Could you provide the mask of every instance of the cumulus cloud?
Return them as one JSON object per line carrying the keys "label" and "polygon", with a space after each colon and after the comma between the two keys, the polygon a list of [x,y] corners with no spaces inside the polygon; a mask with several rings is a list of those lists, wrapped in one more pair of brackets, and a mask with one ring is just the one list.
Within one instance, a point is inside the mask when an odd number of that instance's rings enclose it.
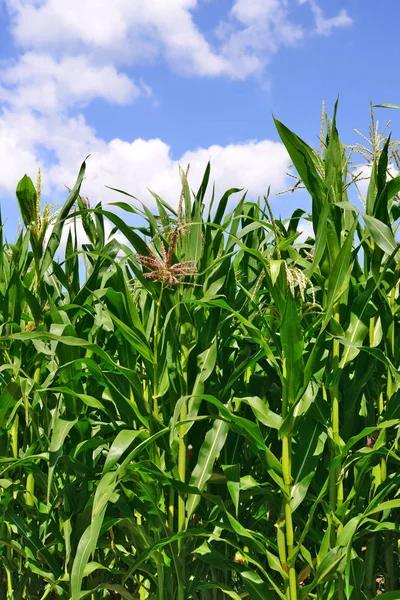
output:
{"label": "cumulus cloud", "polygon": [[[56,0],[6,0],[12,19],[12,29],[15,39],[23,48],[37,51],[66,52],[80,54],[88,50],[98,58],[111,60],[116,64],[134,64],[140,61],[151,61],[160,56],[164,57],[176,71],[204,76],[227,76],[241,79],[262,71],[268,64],[272,54],[283,45],[294,45],[309,33],[291,18],[292,3],[287,0],[234,0],[226,18],[215,24],[215,36],[206,36],[195,23],[196,12],[200,7],[200,0],[153,0],[147,3],[140,0],[70,0],[63,2]],[[350,25],[352,20],[343,9],[334,17],[326,18],[316,0],[298,0],[300,4],[308,4],[314,14],[316,23],[315,33],[326,36],[334,28]]]}
{"label": "cumulus cloud", "polygon": [[304,243],[307,239],[309,237],[314,238],[315,235],[312,222],[304,219],[300,219],[298,226],[298,231],[301,232],[299,237],[297,238],[295,243],[299,243],[297,244]]}
{"label": "cumulus cloud", "polygon": [[[153,201],[147,187],[158,193],[171,203],[176,202],[179,192],[178,165],[191,164],[190,182],[194,190],[199,185],[208,159],[212,160],[212,177],[217,180],[220,193],[233,186],[247,188],[251,196],[262,195],[270,185],[275,192],[285,187],[285,173],[288,160],[283,144],[265,140],[247,140],[226,146],[213,145],[209,147],[190,149],[177,160],[173,160],[169,144],[159,139],[116,139],[106,142],[86,123],[84,108],[97,97],[118,105],[128,104],[140,96],[152,96],[152,89],[144,82],[134,80],[124,72],[125,68],[163,58],[175,71],[198,76],[226,76],[238,80],[263,72],[272,56],[280,47],[296,44],[310,34],[293,19],[291,9],[296,0],[233,0],[225,18],[206,34],[196,25],[196,10],[201,9],[201,0],[112,0],[67,0],[4,0],[9,12],[12,34],[21,54],[13,61],[0,63],[0,193],[14,193],[16,181],[27,171],[34,178],[38,165],[42,166],[44,192],[57,198],[64,185],[73,185],[81,160],[91,153],[83,190],[94,202],[116,200],[115,194],[106,189],[105,185],[123,188],[148,204]],[[349,19],[344,11],[329,19],[324,16],[315,0],[297,0],[302,4],[308,4],[315,16],[317,33],[325,35],[335,27],[344,26]]]}
{"label": "cumulus cloud", "polygon": [[53,111],[58,111],[77,104],[84,105],[96,98],[101,98],[117,104],[127,104],[141,95],[151,95],[151,90],[145,85],[137,85],[123,73],[118,73],[113,65],[100,65],[92,64],[86,56],[67,56],[59,60],[54,59],[51,55],[28,52],[0,71],[0,100],[19,108],[30,108],[44,112]]}
{"label": "cumulus cloud", "polygon": [[[154,202],[149,189],[155,192],[172,204],[177,204],[180,189],[179,164],[184,168],[191,163],[190,185],[195,190],[200,184],[207,162],[211,160],[213,180],[217,181],[217,193],[222,193],[230,187],[246,188],[252,197],[264,194],[269,186],[276,192],[285,187],[285,173],[290,159],[281,143],[268,140],[250,141],[225,146],[213,145],[207,148],[198,148],[185,152],[177,161],[172,158],[170,145],[159,139],[137,139],[129,141],[117,139],[107,142],[96,135],[95,131],[87,125],[82,115],[74,117],[56,115],[35,117],[28,111],[23,112],[7,111],[0,119],[0,151],[4,159],[0,164],[0,192],[11,194],[15,189],[16,181],[26,172],[34,177],[38,166],[42,166],[44,193],[56,195],[66,185],[72,187],[81,162],[89,153],[87,172],[81,191],[90,198],[92,203],[116,201],[122,199],[104,186],[123,188],[149,206]],[[49,152],[53,158],[49,165],[47,158]]]}
{"label": "cumulus cloud", "polygon": [[230,19],[220,22],[217,33],[221,43],[221,54],[227,58],[227,74],[234,78],[244,79],[250,75],[262,73],[273,55],[282,46],[289,46],[296,45],[305,35],[304,28],[291,20],[287,0],[235,0],[229,15]]}
{"label": "cumulus cloud", "polygon": [[32,0],[7,0],[13,17],[13,33],[19,44],[25,48],[60,50],[68,46],[70,51],[76,52],[83,48],[88,48],[99,56],[111,56],[116,61],[133,63],[149,59],[153,59],[161,54],[178,70],[192,72],[202,75],[220,75],[227,69],[226,59],[214,52],[194,22],[191,12],[198,5],[197,0],[153,0],[147,3],[140,0],[115,0],[111,3],[107,0],[70,0],[63,2],[56,0],[47,0],[39,2]]}
{"label": "cumulus cloud", "polygon": [[318,35],[322,35],[326,36],[332,33],[333,29],[338,28],[348,27],[352,25],[353,21],[345,9],[341,9],[335,16],[329,18],[325,17],[321,8],[315,0],[299,0],[299,5],[309,4],[315,19],[315,33]]}

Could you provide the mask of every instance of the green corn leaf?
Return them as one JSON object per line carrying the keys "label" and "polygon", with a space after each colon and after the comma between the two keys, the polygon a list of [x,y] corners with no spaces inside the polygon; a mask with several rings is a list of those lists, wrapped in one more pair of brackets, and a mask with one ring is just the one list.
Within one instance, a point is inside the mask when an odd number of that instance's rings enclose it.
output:
{"label": "green corn leaf", "polygon": [[[211,428],[207,433],[200,449],[197,464],[193,470],[189,481],[189,485],[195,486],[202,492],[207,482],[211,477],[215,461],[224,446],[229,429],[229,425],[222,420],[216,420]],[[189,521],[200,499],[197,495],[189,495],[186,504],[186,519]]]}
{"label": "green corn leaf", "polygon": [[222,465],[221,467],[226,477],[227,485],[228,490],[234,504],[236,517],[238,517],[239,500],[240,488],[240,464],[236,464],[232,465]]}
{"label": "green corn leaf", "polygon": [[115,465],[118,461],[124,452],[129,448],[136,438],[142,434],[142,430],[123,430],[118,433],[111,446],[106,459],[103,469],[103,474],[105,474],[111,470]]}
{"label": "green corn leaf", "polygon": [[255,397],[250,397],[240,398],[241,401],[247,403],[251,407],[256,418],[262,423],[266,426],[275,429],[279,429],[282,423],[282,417],[269,409],[268,404],[258,397],[254,396]]}
{"label": "green corn leaf", "polygon": [[103,475],[97,487],[93,503],[91,523],[84,532],[78,544],[74,561],[72,566],[71,577],[71,600],[79,600],[83,578],[90,556],[94,553],[107,507],[108,503],[112,497],[117,484],[117,480],[115,472],[110,472]]}
{"label": "green corn leaf", "polygon": [[[246,570],[241,572],[241,576],[245,584],[246,589],[252,599],[257,600],[272,600],[277,597],[274,592],[270,588],[268,584],[264,581],[261,578],[255,571]],[[282,600],[286,597],[283,594],[279,596]]]}
{"label": "green corn leaf", "polygon": [[225,596],[232,598],[235,600],[241,600],[241,596],[236,592],[232,590],[225,585],[221,583],[220,584],[216,583],[203,583],[205,584],[200,584],[196,586],[196,589],[201,590],[218,590],[222,591]]}
{"label": "green corn leaf", "polygon": [[373,600],[398,600],[399,598],[399,592],[397,591],[393,591],[395,592],[385,592],[379,595],[374,596]]}
{"label": "green corn leaf", "polygon": [[290,406],[296,399],[297,393],[303,382],[303,375],[304,371],[303,356],[304,341],[298,313],[295,301],[291,293],[288,291],[286,299],[286,306],[281,325],[281,340],[286,369],[285,384],[287,391],[288,402]]}
{"label": "green corn leaf", "polygon": [[367,215],[363,215],[363,218],[370,232],[376,243],[386,254],[390,255],[394,253],[395,262],[400,262],[399,252],[395,252],[398,248],[391,229],[384,223],[373,217]]}
{"label": "green corn leaf", "polygon": [[296,446],[293,461],[293,469],[292,473],[293,481],[291,489],[291,498],[290,505],[293,512],[298,508],[305,498],[308,490],[316,471],[319,462],[324,451],[327,435],[323,430],[322,425],[309,419],[305,421],[301,429],[301,438]]}
{"label": "green corn leaf", "polygon": [[20,387],[14,382],[10,382],[2,391],[0,395],[0,427],[2,428],[6,426],[12,410],[15,406],[17,402],[21,397],[21,391]]}
{"label": "green corn leaf", "polygon": [[80,188],[84,177],[86,166],[86,159],[82,164],[75,184],[64,205],[58,214],[57,219],[53,227],[52,232],[46,247],[40,269],[40,278],[43,278],[45,273],[51,264],[58,248],[61,242],[62,232],[67,218],[74,204],[78,200]]}
{"label": "green corn leaf", "polygon": [[380,512],[387,510],[391,510],[395,508],[399,508],[400,506],[400,499],[395,499],[397,500],[391,500],[383,502],[379,504],[372,509],[366,512],[364,516],[368,516],[375,513]]}
{"label": "green corn leaf", "polygon": [[66,420],[58,417],[55,421],[50,442],[49,468],[47,494],[48,503],[50,503],[51,488],[53,479],[54,470],[65,440],[73,426],[75,425],[78,419],[70,420]]}
{"label": "green corn leaf", "polygon": [[316,159],[312,148],[308,145],[279,121],[274,119],[278,132],[303,183],[313,199],[313,221],[316,229],[317,228],[321,211],[326,197],[326,188],[315,166]]}
{"label": "green corn leaf", "polygon": [[340,297],[343,293],[348,283],[353,238],[357,222],[354,221],[353,225],[346,238],[333,265],[332,271],[328,279],[327,302],[326,300],[325,317],[323,323],[324,328],[328,324],[331,318],[334,304],[338,301]]}
{"label": "green corn leaf", "polygon": [[387,103],[389,104],[382,104],[374,105],[374,107],[383,108],[400,109],[400,106],[393,104]]}

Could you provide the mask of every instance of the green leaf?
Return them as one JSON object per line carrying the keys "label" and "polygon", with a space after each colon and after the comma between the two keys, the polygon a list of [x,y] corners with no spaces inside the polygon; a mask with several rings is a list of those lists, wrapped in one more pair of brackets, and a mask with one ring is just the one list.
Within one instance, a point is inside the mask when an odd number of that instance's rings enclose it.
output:
{"label": "green leaf", "polygon": [[[249,570],[241,572],[241,576],[245,584],[246,591],[248,592],[252,600],[273,600],[276,598],[275,593],[271,591],[267,583],[263,581],[259,575],[254,571]],[[280,597],[283,599],[286,597],[282,594]]]}
{"label": "green leaf", "polygon": [[391,510],[395,508],[399,508],[400,506],[400,499],[394,499],[396,500],[391,500],[383,502],[379,504],[372,509],[363,514],[366,516],[368,516],[375,513],[380,512],[387,510]]}
{"label": "green leaf", "polygon": [[115,465],[118,461],[124,452],[129,448],[136,438],[144,432],[141,430],[123,430],[118,433],[111,446],[104,464],[103,470],[103,474],[105,474],[111,470]]}
{"label": "green leaf", "polygon": [[48,476],[47,497],[48,505],[50,502],[51,489],[54,471],[63,444],[72,427],[77,423],[78,419],[76,418],[72,420],[66,420],[58,417],[55,421],[50,442],[49,453],[49,471]]}
{"label": "green leaf", "polygon": [[234,599],[235,600],[241,600],[241,596],[236,592],[232,590],[225,585],[221,583],[204,583],[196,586],[196,589],[201,590],[213,590],[213,589],[222,591],[224,595]]}
{"label": "green leaf", "polygon": [[389,104],[382,104],[374,105],[374,107],[385,108],[396,109],[400,109],[400,106],[393,104],[387,103]]}
{"label": "green leaf", "polygon": [[250,406],[253,412],[255,417],[263,424],[268,427],[279,430],[281,426],[282,422],[282,417],[270,410],[267,402],[256,396],[251,397],[240,398],[240,402],[244,402]]}
{"label": "green leaf", "polygon": [[326,188],[315,166],[316,157],[312,148],[280,122],[274,119],[278,132],[303,183],[313,199],[313,221],[317,227],[319,217],[326,195]]}
{"label": "green leaf", "polygon": [[296,304],[292,295],[289,291],[286,298],[286,308],[283,317],[281,327],[281,339],[286,369],[285,384],[287,391],[287,395],[289,406],[295,401],[297,393],[303,382],[304,370],[303,355],[304,341]]}
{"label": "green leaf", "polygon": [[274,286],[279,275],[281,268],[284,263],[284,261],[280,260],[272,260],[271,259],[270,264],[271,282]]}
{"label": "green leaf", "polygon": [[[203,490],[212,473],[215,461],[220,452],[224,446],[229,429],[229,425],[222,420],[216,420],[211,428],[207,433],[199,452],[197,463],[190,478],[189,485],[195,486],[201,491]],[[198,495],[190,494],[186,503],[186,517],[188,523],[200,499]]]}
{"label": "green leaf", "polygon": [[293,483],[291,489],[291,498],[290,505],[293,513],[298,508],[305,498],[324,450],[327,435],[323,430],[323,426],[319,423],[308,418],[303,424],[301,428],[300,438],[294,449],[293,458]]}
{"label": "green leaf", "polygon": [[52,232],[46,247],[45,252],[40,269],[40,277],[42,278],[49,267],[61,242],[63,227],[72,207],[78,198],[79,196],[80,189],[84,176],[86,168],[86,159],[82,164],[75,184],[64,205],[58,213],[57,219],[52,229]]}
{"label": "green leaf", "polygon": [[399,591],[396,591],[392,592],[385,592],[379,595],[377,595],[372,599],[375,600],[399,600]]}
{"label": "green leaf", "polygon": [[342,547],[336,546],[328,552],[317,569],[315,577],[313,581],[313,588],[320,583],[328,581],[334,577],[338,572],[342,572],[344,570],[346,563],[346,549]]}
{"label": "green leaf", "polygon": [[150,362],[153,360],[153,356],[151,350],[148,345],[147,342],[142,335],[140,335],[120,320],[116,315],[109,311],[106,311],[106,314],[108,314],[126,340],[137,350],[144,359]]}
{"label": "green leaf", "polygon": [[84,532],[79,541],[71,571],[71,600],[80,600],[82,582],[89,559],[90,555],[94,553],[107,507],[108,503],[113,495],[117,482],[116,476],[115,472],[110,472],[103,475],[97,487],[93,503],[91,523]]}
{"label": "green leaf", "polygon": [[240,487],[240,464],[236,464],[232,465],[222,465],[222,469],[226,477],[227,484],[228,490],[234,504],[236,517],[238,516],[239,501]]}
{"label": "green leaf", "polygon": [[0,397],[0,428],[4,427],[8,424],[8,420],[11,412],[17,402],[21,396],[21,391],[20,387],[15,382],[11,382],[2,390]]}
{"label": "green leaf", "polygon": [[363,215],[363,218],[370,232],[376,243],[386,254],[390,255],[395,252],[394,257],[396,262],[400,262],[399,252],[396,253],[396,249],[398,249],[398,245],[397,245],[392,232],[390,228],[384,223],[373,217],[367,215]]}
{"label": "green leaf", "polygon": [[305,274],[308,278],[310,278],[320,263],[324,255],[327,242],[327,222],[330,209],[329,204],[326,200],[322,208],[316,232],[315,241],[315,250],[313,259],[310,267],[306,269]]}
{"label": "green leaf", "polygon": [[349,275],[349,271],[354,233],[357,225],[357,221],[354,222],[339,252],[333,265],[332,271],[328,279],[327,302],[326,300],[325,317],[323,323],[324,328],[328,324],[331,318],[334,304],[337,302],[347,286]]}

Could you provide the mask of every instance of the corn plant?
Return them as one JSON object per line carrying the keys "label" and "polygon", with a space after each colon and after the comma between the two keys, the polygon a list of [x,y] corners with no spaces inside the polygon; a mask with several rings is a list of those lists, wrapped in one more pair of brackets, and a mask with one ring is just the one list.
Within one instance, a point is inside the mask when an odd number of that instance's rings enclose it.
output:
{"label": "corn plant", "polygon": [[[213,190],[209,196],[210,164],[197,191],[190,190],[190,169],[180,171],[182,190],[174,208],[154,193],[154,211],[119,189],[113,207],[93,206],[79,194],[86,163],[64,205],[52,221],[49,209],[40,207],[40,178],[36,185],[25,175],[16,188],[23,226],[14,245],[0,239],[0,579],[0,598],[96,600],[107,597],[164,600],[275,599],[279,600],[399,598],[399,344],[399,252],[395,234],[398,225],[400,178],[391,175],[392,141],[383,137],[372,153],[370,181],[365,206],[352,202],[352,167],[348,150],[338,138],[335,107],[333,118],[323,125],[321,150],[315,151],[279,121],[275,125],[297,172],[298,181],[312,197],[312,214],[297,209],[289,220],[275,219],[269,194],[253,202],[240,190],[231,188],[217,201]],[[301,217],[312,221],[314,235],[299,243]],[[81,222],[89,243],[78,242],[77,221]],[[129,215],[142,219],[139,226],[129,225]],[[113,224],[111,238],[106,239],[105,222]]]}

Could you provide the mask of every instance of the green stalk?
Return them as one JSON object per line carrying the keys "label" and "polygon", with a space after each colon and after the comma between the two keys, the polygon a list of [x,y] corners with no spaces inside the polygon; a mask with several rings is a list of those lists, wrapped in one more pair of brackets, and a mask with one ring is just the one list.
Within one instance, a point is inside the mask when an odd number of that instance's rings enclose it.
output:
{"label": "green stalk", "polygon": [[[292,461],[291,454],[291,432],[289,428],[289,432],[282,437],[282,469],[286,495],[284,499],[285,535],[286,542],[287,565],[289,580],[289,585],[286,591],[288,600],[297,600],[297,577],[292,557],[294,546],[294,535],[292,514],[292,510],[290,505],[292,476],[291,475],[291,465]],[[284,386],[283,394],[282,415],[283,420],[287,417],[289,401],[286,385]],[[283,375],[286,379],[286,361],[284,358],[283,363]]]}
{"label": "green stalk", "polygon": [[164,288],[164,284],[162,284],[159,298],[158,298],[156,314],[155,319],[154,329],[153,352],[153,366],[154,372],[153,393],[151,407],[151,416],[159,417],[158,396],[158,366],[159,358],[158,354],[159,328],[159,324]]}
{"label": "green stalk", "polygon": [[18,457],[18,439],[19,421],[19,417],[16,413],[10,430],[11,445],[11,449],[13,458],[17,459]]}
{"label": "green stalk", "polygon": [[375,536],[368,540],[367,545],[365,560],[365,592],[368,600],[375,598],[377,589],[376,582],[376,571],[375,573],[376,553],[377,547],[376,540]]}
{"label": "green stalk", "polygon": [[162,562],[156,552],[155,558],[157,566],[157,596],[158,600],[164,600],[164,570]]}
{"label": "green stalk", "polygon": [[[340,445],[340,435],[339,378],[337,375],[337,380],[330,391],[331,399],[331,410],[332,439],[331,461],[335,459],[338,453]],[[331,470],[331,474],[329,490],[329,500],[331,509],[333,513],[343,504],[344,491],[343,488],[343,482],[340,476],[340,464]],[[334,377],[338,374],[340,353],[339,339],[334,338],[332,345],[332,362],[331,360],[332,373]],[[344,600],[344,581],[343,577],[339,576],[337,587],[337,600]],[[336,527],[332,527],[331,532],[331,547],[335,547],[337,536],[343,527],[341,522]],[[340,316],[338,303],[333,308],[333,317],[336,322],[340,324]]]}
{"label": "green stalk", "polygon": [[[6,567],[5,566],[6,571],[7,583],[7,600],[12,600],[13,598],[13,590],[12,575],[10,570]],[[9,548],[7,548],[7,556],[9,560],[11,560],[12,554],[12,550]]]}
{"label": "green stalk", "polygon": [[174,527],[175,507],[175,491],[171,486],[169,490],[169,496],[168,517],[168,525],[171,531],[173,531]]}
{"label": "green stalk", "polygon": [[[12,455],[15,460],[18,456],[18,439],[19,421],[19,417],[16,413],[9,433],[10,437]],[[5,567],[7,583],[7,600],[13,600],[13,589],[12,574],[6,565]],[[7,557],[10,563],[12,562],[13,554],[13,550],[7,545]],[[4,522],[2,525],[2,529],[5,528],[6,533],[5,537],[9,539],[11,532],[8,526]],[[14,494],[14,499],[16,497]]]}
{"label": "green stalk", "polygon": [[[158,419],[159,415],[158,397],[159,391],[158,387],[159,371],[158,367],[159,359],[159,350],[158,346],[159,340],[159,326],[164,288],[164,284],[162,283],[157,305],[154,328],[153,364],[154,374],[152,403],[150,408],[151,416],[151,422],[152,424],[153,416]],[[163,565],[159,558],[155,556],[157,568],[157,596],[158,600],[164,600],[164,576]],[[141,587],[140,593],[146,593],[143,587]],[[154,460],[156,457],[156,447],[154,447]]]}
{"label": "green stalk", "polygon": [[[185,436],[185,425],[180,425],[179,430],[178,468],[179,478],[184,484],[186,481],[187,457],[187,446]],[[184,343],[184,327],[181,325],[181,365],[183,378],[184,388],[181,393],[186,395],[187,389],[187,376],[186,372],[187,364],[187,351],[186,346]],[[181,493],[178,497],[178,533],[185,531],[186,521],[186,497]],[[187,403],[186,400],[183,404],[180,414],[180,421],[182,422],[187,419]],[[179,586],[178,591],[178,600],[185,600],[186,596],[186,592],[184,586]],[[182,568],[181,579],[186,582],[186,568],[182,559]],[[178,543],[179,550],[181,548],[181,539]]]}
{"label": "green stalk", "polygon": [[[376,535],[367,542],[365,561],[365,590],[367,597],[369,600],[375,597],[377,589],[376,582],[376,573],[375,569],[376,561],[377,543]],[[369,343],[370,347],[375,347],[375,318],[371,316],[369,324]],[[380,395],[379,402],[379,411],[380,409],[382,393]],[[382,462],[381,464],[381,477],[382,475]]]}
{"label": "green stalk", "polygon": [[292,557],[294,545],[294,535],[292,513],[290,504],[291,482],[291,452],[289,435],[285,435],[282,440],[282,465],[283,475],[287,497],[285,499],[284,513],[285,515],[285,532],[288,563],[289,586],[289,600],[297,600],[297,578],[295,569],[292,563]]}
{"label": "green stalk", "polygon": [[[387,531],[384,536],[385,550],[385,591],[389,592],[396,590],[396,570],[394,558],[395,553],[393,536],[391,532]],[[396,294],[397,284],[392,287],[390,298],[390,306],[392,317],[388,354],[393,359],[395,351],[395,326]],[[388,367],[387,374],[386,400],[389,401],[393,393],[393,383],[390,368]],[[386,457],[382,456],[380,461],[381,481],[385,481],[387,477],[387,468]],[[384,404],[383,392],[380,397],[379,410],[380,417],[382,415],[385,407]],[[386,432],[384,432],[385,440],[386,442]]]}
{"label": "green stalk", "polygon": [[[6,596],[7,600],[13,600],[13,590],[12,573],[5,564],[4,566],[5,572],[6,572],[7,590],[7,594]],[[0,530],[1,532],[1,537],[4,539],[10,539],[12,534],[7,523],[2,522]],[[7,558],[10,564],[12,561],[12,549],[7,545],[6,555],[7,553]]]}
{"label": "green stalk", "polygon": [[[185,425],[181,425],[179,429],[179,440],[178,463],[178,467],[179,477],[182,482],[185,483],[186,477],[186,471],[187,451],[185,437]],[[184,531],[185,527],[186,514],[185,503],[185,499],[181,494],[178,498],[178,532]],[[187,404],[186,401],[183,405],[180,415],[180,420],[183,421],[187,419]]]}
{"label": "green stalk", "polygon": [[[332,447],[331,456],[332,462],[337,454],[340,443],[340,423],[339,400],[339,381],[337,381],[330,391],[331,401],[331,418],[333,442]],[[340,471],[340,467],[337,467],[331,470],[331,474],[329,490],[329,499],[331,510],[334,511],[343,504],[343,482],[339,481]],[[339,365],[339,352],[340,354],[339,340],[333,338],[332,349],[332,372],[334,375],[337,373]],[[334,308],[333,318],[339,324],[340,318],[338,304]],[[336,531],[332,528],[332,537],[331,542],[334,546],[336,539],[336,535],[343,526],[339,525]]]}
{"label": "green stalk", "polygon": [[[35,484],[34,476],[31,472],[27,474],[26,484],[26,488],[25,501],[28,506],[34,506]],[[35,364],[35,370],[33,379],[35,384],[40,385],[41,366],[38,360]],[[33,433],[33,429],[32,427],[31,433]]]}
{"label": "green stalk", "polygon": [[[143,575],[139,575],[138,577],[139,587],[139,599],[137,600],[146,600],[146,589],[145,591],[144,583],[145,579]],[[137,512],[136,518],[137,524],[139,528],[142,526],[142,516],[138,513]]]}

